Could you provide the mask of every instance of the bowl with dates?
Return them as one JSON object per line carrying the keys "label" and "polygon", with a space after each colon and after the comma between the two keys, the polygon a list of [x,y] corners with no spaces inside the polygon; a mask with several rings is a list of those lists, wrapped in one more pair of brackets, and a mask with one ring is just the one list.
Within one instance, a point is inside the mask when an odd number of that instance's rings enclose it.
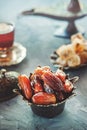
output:
{"label": "bowl with dates", "polygon": [[78,77],[69,78],[69,77],[63,70],[59,69],[58,68],[56,72],[52,72],[51,68],[49,66],[45,66],[41,67],[39,66],[33,71],[35,72],[31,73],[29,77],[24,74],[19,75],[18,79],[19,89],[16,89],[13,91],[21,95],[22,95],[23,99],[28,102],[28,103],[31,107],[32,110],[36,115],[48,118],[50,118],[54,117],[58,115],[62,112],[63,112],[66,101],[66,100],[75,95],[74,89],[75,90],[74,84],[78,79]]}

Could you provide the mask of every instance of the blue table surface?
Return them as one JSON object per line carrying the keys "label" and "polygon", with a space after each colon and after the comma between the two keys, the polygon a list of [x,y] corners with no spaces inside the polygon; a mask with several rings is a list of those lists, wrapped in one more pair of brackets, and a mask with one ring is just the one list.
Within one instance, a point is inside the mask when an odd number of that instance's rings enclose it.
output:
{"label": "blue table surface", "polygon": [[[9,22],[10,21],[14,22],[15,26],[15,42],[17,42],[21,44],[26,47],[27,51],[27,55],[25,59],[19,64],[13,66],[5,67],[8,71],[11,70],[19,72],[19,73],[29,75],[29,73],[34,71],[35,68],[39,65],[43,66],[45,65],[49,65],[54,72],[57,68],[54,67],[50,61],[50,54],[52,54],[55,49],[56,49],[63,44],[67,44],[70,43],[70,39],[65,39],[57,37],[54,37],[54,33],[62,24],[66,24],[66,22],[64,22],[47,18],[38,16],[39,17],[31,16],[25,16],[19,17],[20,12],[24,10],[35,8],[37,8],[41,6],[50,6],[58,4],[59,0],[28,0],[0,0],[0,22],[5,21]],[[63,112],[59,115],[53,118],[48,119],[41,117],[38,116],[34,114],[29,106],[24,102],[20,96],[17,96],[11,100],[0,103],[0,130],[87,130],[87,78],[87,66],[81,68],[73,70],[67,70],[66,73],[70,73],[70,76],[78,75],[80,78],[76,85],[77,86],[77,96],[74,97],[66,102],[65,108]],[[85,29],[85,38],[87,38],[87,17],[84,18],[77,21],[76,22],[77,26],[80,26]],[[87,2],[84,0],[85,4],[87,4]],[[2,68],[4,67],[0,67],[0,69]],[[83,0],[80,1],[83,2]]]}

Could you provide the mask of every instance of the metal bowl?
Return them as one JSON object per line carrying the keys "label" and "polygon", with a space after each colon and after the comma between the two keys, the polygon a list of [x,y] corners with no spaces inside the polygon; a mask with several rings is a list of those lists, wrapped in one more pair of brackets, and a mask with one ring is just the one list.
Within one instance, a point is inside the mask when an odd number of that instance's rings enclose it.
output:
{"label": "metal bowl", "polygon": [[64,100],[61,102],[55,104],[45,105],[38,105],[31,102],[27,100],[19,89],[14,89],[14,92],[17,93],[17,94],[22,96],[24,101],[26,101],[31,108],[34,113],[39,116],[47,118],[52,118],[58,115],[63,112],[65,105],[66,101],[77,94],[73,93],[71,93],[69,97],[68,97]]}

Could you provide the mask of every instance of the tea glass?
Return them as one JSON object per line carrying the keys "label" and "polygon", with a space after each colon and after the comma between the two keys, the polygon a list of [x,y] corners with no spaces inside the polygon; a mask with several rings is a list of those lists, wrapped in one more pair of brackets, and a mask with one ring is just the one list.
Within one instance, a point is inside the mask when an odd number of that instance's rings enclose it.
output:
{"label": "tea glass", "polygon": [[13,23],[4,22],[0,22],[0,61],[6,61],[10,60],[11,53],[11,49],[13,45],[14,41],[14,27]]}

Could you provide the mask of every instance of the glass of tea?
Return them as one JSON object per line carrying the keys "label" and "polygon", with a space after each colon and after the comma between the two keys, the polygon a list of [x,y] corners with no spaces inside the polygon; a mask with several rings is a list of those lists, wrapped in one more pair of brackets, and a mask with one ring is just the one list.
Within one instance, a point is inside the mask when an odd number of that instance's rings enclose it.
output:
{"label": "glass of tea", "polygon": [[4,22],[0,22],[0,61],[10,60],[9,59],[8,55],[9,57],[11,50],[11,49],[13,45],[14,41],[14,25],[11,23]]}

